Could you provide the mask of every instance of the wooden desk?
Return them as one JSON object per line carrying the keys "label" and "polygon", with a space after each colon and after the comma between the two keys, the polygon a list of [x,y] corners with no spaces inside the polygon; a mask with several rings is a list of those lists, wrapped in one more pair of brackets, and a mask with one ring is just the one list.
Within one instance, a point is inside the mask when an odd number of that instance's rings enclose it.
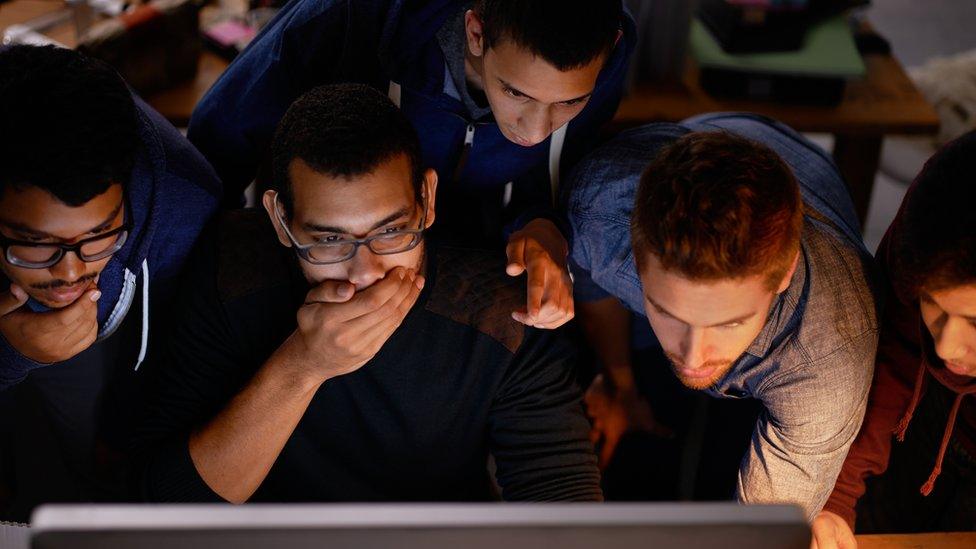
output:
{"label": "wooden desk", "polygon": [[614,119],[614,128],[619,129],[654,121],[676,122],[698,114],[721,111],[746,111],[759,113],[781,121],[802,132],[823,132],[835,135],[834,158],[851,191],[854,204],[862,223],[866,215],[880,158],[883,136],[891,134],[931,134],[937,132],[939,125],[937,114],[915,87],[895,58],[885,55],[869,55],[864,58],[868,70],[864,78],[849,82],[842,102],[835,107],[825,107],[779,104],[769,102],[715,98],[704,92],[699,84],[697,68],[690,64],[681,84],[668,86],[640,85],[624,99]]}
{"label": "wooden desk", "polygon": [[[167,90],[153,94],[144,98],[149,104],[176,126],[185,127],[188,123],[193,109],[206,92],[228,66],[228,61],[204,49],[199,61],[197,74],[194,79]],[[23,23],[46,14],[66,9],[65,4],[59,0],[16,0],[0,5],[0,32],[13,24]],[[44,32],[46,35],[72,48],[77,42],[73,25],[70,21]]]}
{"label": "wooden desk", "polygon": [[948,533],[867,535],[857,535],[858,549],[973,549],[976,545],[976,532],[968,533]]}

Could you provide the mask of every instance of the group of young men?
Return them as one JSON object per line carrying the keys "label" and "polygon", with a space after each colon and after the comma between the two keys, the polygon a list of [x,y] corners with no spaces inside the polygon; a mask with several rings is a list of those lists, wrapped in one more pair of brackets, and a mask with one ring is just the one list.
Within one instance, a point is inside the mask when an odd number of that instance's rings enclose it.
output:
{"label": "group of young men", "polygon": [[[976,135],[964,137],[937,154],[920,174],[875,259],[865,248],[847,190],[828,155],[785,125],[755,115],[722,113],[632,129],[599,144],[599,129],[615,112],[636,35],[619,1],[438,0],[434,1],[291,1],[230,67],[196,109],[186,139],[131,93],[112,68],[70,50],[24,46],[0,49],[0,266],[7,284],[0,296],[1,502],[15,519],[43,501],[591,501],[636,496],[648,499],[734,498],[743,503],[793,503],[803,508],[820,547],[850,547],[857,531],[973,529],[976,409],[965,395],[976,391],[976,227],[971,212]],[[255,181],[261,207],[241,210],[242,192]]]}

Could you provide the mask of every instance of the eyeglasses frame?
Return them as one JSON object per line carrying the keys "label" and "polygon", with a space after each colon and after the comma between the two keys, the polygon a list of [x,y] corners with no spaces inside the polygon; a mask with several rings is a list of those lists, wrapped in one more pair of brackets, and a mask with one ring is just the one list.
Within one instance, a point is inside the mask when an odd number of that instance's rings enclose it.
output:
{"label": "eyeglasses frame", "polygon": [[[41,243],[12,239],[0,234],[0,249],[3,249],[4,256],[7,262],[18,267],[33,269],[42,269],[51,267],[61,261],[67,252],[74,252],[79,259],[87,263],[98,261],[112,255],[117,252],[124,246],[132,224],[125,220],[122,225],[104,233],[69,244],[53,242],[47,242]],[[44,247],[51,247],[60,249],[52,258],[41,264],[26,264],[22,261],[14,258],[10,255],[9,250],[13,246],[19,246],[39,248]],[[92,242],[105,239],[121,233],[126,234],[116,239],[117,247],[108,253],[100,252],[95,256],[87,256],[81,252],[81,247]]]}
{"label": "eyeglasses frame", "polygon": [[[338,264],[350,260],[357,254],[360,247],[365,245],[370,252],[376,255],[394,255],[412,250],[423,241],[423,236],[426,231],[426,206],[422,204],[423,212],[419,229],[404,229],[395,234],[409,234],[414,236],[414,241],[408,248],[391,252],[378,252],[369,246],[370,242],[380,239],[388,234],[383,233],[360,239],[346,240],[327,243],[300,244],[292,233],[279,210],[278,193],[275,192],[273,203],[276,218],[299,258],[313,265],[329,265]],[[309,252],[312,247],[347,245],[353,244],[352,252],[346,257],[340,260],[323,262],[312,259]]]}

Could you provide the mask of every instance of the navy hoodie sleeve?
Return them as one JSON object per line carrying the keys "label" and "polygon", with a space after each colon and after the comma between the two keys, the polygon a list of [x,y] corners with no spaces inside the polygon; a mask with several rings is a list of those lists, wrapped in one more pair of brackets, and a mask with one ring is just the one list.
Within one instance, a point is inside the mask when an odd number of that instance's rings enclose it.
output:
{"label": "navy hoodie sleeve", "polygon": [[[188,130],[188,138],[211,162],[225,186],[225,196],[228,203],[240,202],[241,193],[254,178],[260,166],[267,158],[268,150],[275,128],[290,104],[304,92],[316,85],[339,81],[363,82],[378,65],[376,48],[377,38],[370,40],[369,36],[379,25],[378,20],[386,3],[380,0],[291,0],[234,61],[194,110]],[[367,51],[363,44],[371,44],[374,51]]]}
{"label": "navy hoodie sleeve", "polygon": [[153,217],[156,226],[147,260],[150,272],[153,295],[160,302],[167,300],[175,291],[176,280],[181,273],[186,260],[204,227],[216,211],[222,195],[222,185],[212,167],[194,146],[185,139],[177,130],[150,107],[139,100],[139,104],[144,114],[154,129],[154,135],[158,140],[162,158],[154,192],[161,200],[155,201]]}

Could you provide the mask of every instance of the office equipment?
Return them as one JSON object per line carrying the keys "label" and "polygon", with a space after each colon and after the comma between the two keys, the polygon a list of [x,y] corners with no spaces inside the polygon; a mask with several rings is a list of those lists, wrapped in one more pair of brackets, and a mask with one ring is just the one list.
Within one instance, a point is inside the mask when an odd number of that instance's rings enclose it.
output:
{"label": "office equipment", "polygon": [[714,95],[834,106],[842,100],[847,79],[863,76],[866,67],[857,50],[846,17],[838,16],[817,24],[809,30],[803,48],[795,52],[782,52],[733,55],[724,51],[707,28],[699,20],[693,23],[691,37],[691,50],[701,70],[701,83],[703,88]]}
{"label": "office equipment", "polygon": [[670,504],[495,504],[347,505],[248,505],[236,508],[228,505],[136,506],[45,506],[32,516],[32,549],[86,549],[105,547],[124,549],[159,549],[177,547],[188,549],[254,549],[271,547],[349,549],[592,549],[599,546],[620,549],[754,548],[808,549],[811,532],[798,508],[786,506],[742,506],[728,503]]}
{"label": "office equipment", "polygon": [[867,4],[869,0],[702,0],[697,15],[710,30],[725,51],[729,53],[749,53],[798,50],[802,48],[808,29],[819,21]]}
{"label": "office equipment", "polygon": [[29,543],[30,529],[24,524],[0,521],[0,549],[28,549]]}

